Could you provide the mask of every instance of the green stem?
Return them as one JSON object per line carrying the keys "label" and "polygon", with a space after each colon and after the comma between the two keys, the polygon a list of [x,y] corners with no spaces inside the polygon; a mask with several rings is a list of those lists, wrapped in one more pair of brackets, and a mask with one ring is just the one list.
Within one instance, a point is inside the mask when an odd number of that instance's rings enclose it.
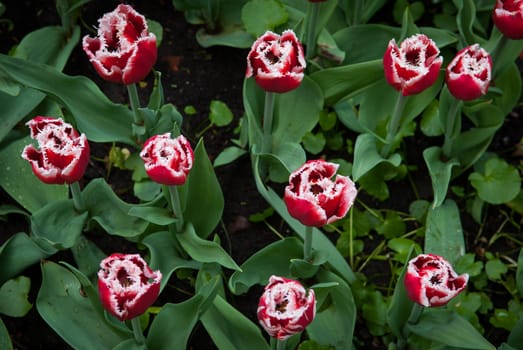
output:
{"label": "green stem", "polygon": [[285,350],[286,348],[286,339],[284,340],[277,340],[277,350]]}
{"label": "green stem", "polygon": [[453,142],[459,134],[461,127],[461,119],[460,121],[461,114],[460,112],[462,104],[462,101],[454,98],[451,106],[450,106],[445,125],[444,141],[443,148],[443,154],[450,159],[451,155],[452,147]]}
{"label": "green stem", "polygon": [[84,212],[86,209],[85,204],[78,181],[75,181],[69,185],[70,190],[72,195],[73,205],[76,211],[79,212]]}
{"label": "green stem", "polygon": [[313,231],[313,227],[311,226],[306,226],[305,232],[304,243],[304,260],[309,261],[311,260],[312,256],[312,249]]}
{"label": "green stem", "polygon": [[315,3],[309,2],[309,11],[307,31],[306,40],[307,40],[306,45],[306,59],[309,60],[314,56],[316,43],[316,35],[315,35],[320,9],[320,3]]}
{"label": "green stem", "polygon": [[275,92],[266,92],[265,95],[264,109],[263,126],[263,134],[262,153],[270,153],[272,150],[272,136],[273,116],[274,112]]}
{"label": "green stem", "polygon": [[165,186],[164,189],[167,188],[168,196],[168,200],[172,211],[177,219],[176,224],[176,229],[178,233],[182,232],[184,225],[183,213],[181,208],[181,204],[178,190],[178,186]]}
{"label": "green stem", "polygon": [[132,327],[135,340],[138,345],[144,344],[145,342],[145,337],[144,337],[140,322],[140,317],[135,317],[131,319],[131,321]]}
{"label": "green stem", "polygon": [[131,109],[133,113],[133,124],[136,126],[133,129],[133,133],[137,138],[140,143],[141,134],[137,134],[135,128],[143,126],[144,122],[141,115],[139,110],[140,106],[140,102],[137,90],[136,83],[132,83],[127,85],[128,94],[130,103]]}
{"label": "green stem", "polygon": [[351,268],[354,268],[354,253],[353,234],[353,210],[350,210],[349,223],[349,263]]}
{"label": "green stem", "polygon": [[389,154],[394,140],[399,130],[404,109],[407,98],[400,92],[398,92],[398,97],[395,106],[387,131],[386,143],[382,149],[382,156],[386,158]]}

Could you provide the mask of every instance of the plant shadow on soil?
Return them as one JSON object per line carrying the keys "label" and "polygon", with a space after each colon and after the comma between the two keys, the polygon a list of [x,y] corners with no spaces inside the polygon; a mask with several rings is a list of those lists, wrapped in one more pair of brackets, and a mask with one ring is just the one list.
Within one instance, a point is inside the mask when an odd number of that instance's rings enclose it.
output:
{"label": "plant shadow on soil", "polygon": [[[209,129],[202,136],[208,153],[212,161],[236,136],[233,131],[238,120],[243,115],[242,92],[247,50],[224,47],[203,48],[194,40],[198,27],[187,24],[182,13],[175,11],[169,0],[127,2],[147,17],[162,24],[164,32],[155,69],[161,72],[166,101],[175,105],[181,113],[186,106],[193,106],[197,114],[184,117],[183,133],[195,144],[199,133],[207,126],[210,100],[220,100],[227,104],[235,116],[235,121],[229,126]],[[239,265],[259,249],[279,238],[263,223],[253,223],[248,220],[249,215],[263,211],[268,205],[257,192],[252,176],[250,160],[246,157],[235,162],[215,169],[226,200],[221,224],[216,229],[224,247]],[[0,52],[5,53],[29,32],[46,25],[60,25],[53,1],[16,1],[1,1],[8,7],[4,17],[14,21],[13,31],[0,30]],[[39,316],[34,306],[27,316],[20,318],[3,317],[16,349],[71,349]],[[93,178],[104,177],[114,190],[126,200],[132,201],[132,181],[128,172],[113,169],[108,177],[105,162],[97,160],[106,157],[111,145],[96,144],[93,148],[92,159],[85,176],[85,183]],[[78,44],[63,72],[72,75],[85,75],[94,81],[114,102],[127,103],[127,92],[125,87],[106,82],[97,75]],[[502,153],[513,163],[520,159],[511,155],[522,136],[523,124],[517,108],[508,118],[493,142],[492,149]],[[372,205],[408,212],[408,205],[414,198],[410,186],[404,183],[392,183],[390,199],[384,203],[372,202],[371,198],[364,198]],[[107,255],[116,251],[135,252],[135,246],[120,238],[97,232],[88,235]],[[256,323],[256,307],[263,287],[252,288],[245,296],[230,296],[229,302]],[[94,27],[101,14],[112,10],[118,2],[95,0],[83,6],[82,22]],[[406,140],[407,164],[417,166],[421,174],[426,173],[420,151],[426,147],[427,140],[418,137]],[[369,334],[360,315],[354,332],[360,344],[365,344],[365,349],[386,349],[380,340]],[[187,297],[178,290],[192,288],[175,279],[162,293],[157,303],[180,302]],[[29,232],[28,222],[18,216],[10,216],[8,221],[3,223],[0,244],[15,232]],[[189,349],[217,349],[201,325],[198,325],[190,340]],[[470,218],[465,217],[463,224],[467,237],[467,251],[479,251],[482,243],[475,240],[478,227]],[[34,303],[41,280],[40,268],[37,263],[22,273],[31,278],[32,286],[29,300]],[[432,191],[429,178],[414,171],[413,176],[421,198],[430,199]],[[279,218],[270,217],[270,224],[286,236],[292,234]],[[383,266],[378,263],[370,263],[363,272],[370,276],[383,271]],[[150,75],[146,85],[139,90],[142,103],[146,102],[152,83]],[[55,261],[74,261],[69,251],[63,251],[49,259]],[[490,340],[494,343],[499,343],[506,339],[506,332],[495,332]],[[15,204],[8,194],[0,189],[0,204]],[[484,225],[495,229],[504,218],[493,217]],[[374,237],[374,241],[364,245],[370,251],[380,237]],[[82,27],[83,34],[90,34],[86,27]],[[390,276],[383,276],[385,285]]]}

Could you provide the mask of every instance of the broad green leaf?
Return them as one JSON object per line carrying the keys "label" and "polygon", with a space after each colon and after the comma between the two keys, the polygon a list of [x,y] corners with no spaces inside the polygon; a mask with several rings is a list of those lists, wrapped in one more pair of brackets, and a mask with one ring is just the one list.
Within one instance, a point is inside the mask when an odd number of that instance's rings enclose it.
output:
{"label": "broad green leaf", "polygon": [[303,257],[303,243],[295,237],[289,237],[272,243],[250,256],[241,266],[241,272],[237,271],[232,274],[228,283],[230,289],[233,293],[238,295],[246,293],[254,284],[263,285],[267,284],[270,276],[273,275],[287,276],[290,272],[290,264],[292,259],[299,259]]}
{"label": "broad green leaf", "polygon": [[246,31],[255,37],[259,37],[268,30],[273,30],[278,26],[285,23],[288,19],[288,15],[282,3],[276,0],[249,0],[242,8],[241,15],[242,21],[245,27]]}
{"label": "broad green leaf", "polygon": [[31,217],[31,229],[36,241],[43,241],[58,250],[68,249],[74,246],[79,238],[83,230],[88,216],[88,212],[78,213],[74,207],[72,200],[67,199],[52,202],[35,212]]}
{"label": "broad green leaf", "polygon": [[185,232],[177,234],[177,238],[184,249],[194,260],[201,262],[212,262],[217,263],[227,268],[234,270],[241,271],[241,269],[219,244],[213,241],[206,240],[197,235],[191,222],[185,226]]}
{"label": "broad green leaf", "polygon": [[479,197],[489,203],[494,204],[502,204],[513,200],[519,193],[521,189],[521,181],[519,172],[516,168],[500,158],[495,157],[488,160],[485,164],[483,173],[475,172],[469,175],[469,180],[471,184],[478,192]]}
{"label": "broad green leaf", "polygon": [[202,47],[206,48],[212,46],[218,45],[227,46],[238,48],[249,48],[255,39],[253,36],[245,31],[241,30],[236,26],[231,26],[227,27],[224,27],[222,31],[218,33],[209,33],[204,30],[204,28],[199,29],[196,34],[196,40]]}
{"label": "broad green leaf", "polygon": [[134,206],[129,209],[128,215],[134,216],[158,225],[165,226],[174,223],[176,219],[173,214],[169,209],[156,206]]}
{"label": "broad green leaf", "polygon": [[179,243],[175,241],[173,234],[167,231],[161,231],[147,235],[143,240],[142,243],[149,249],[151,258],[150,265],[152,269],[159,269],[163,275],[161,282],[161,287],[162,289],[169,283],[170,275],[178,269],[187,268],[197,270],[201,267],[201,263],[191,260],[186,260],[180,256],[179,247]]}
{"label": "broad green leaf", "polygon": [[217,178],[212,164],[208,156],[202,139],[195,148],[194,153],[194,163],[187,180],[183,187],[187,192],[183,216],[185,221],[191,222],[197,234],[203,238],[207,238],[214,230],[221,219],[224,207],[224,199],[220,184]]}
{"label": "broad green leaf", "polygon": [[8,331],[3,321],[0,318],[0,348],[6,350],[13,350],[13,348],[10,336]]}
{"label": "broad green leaf", "polygon": [[489,279],[496,281],[500,281],[502,279],[502,275],[503,275],[508,272],[508,268],[499,258],[495,258],[490,260],[486,262],[485,267],[485,271]]}
{"label": "broad green leaf", "polygon": [[73,255],[77,266],[80,271],[92,281],[97,280],[97,274],[100,269],[100,263],[107,255],[93,242],[88,239],[82,234],[77,241],[77,243],[71,248],[71,252]]}
{"label": "broad green leaf", "polygon": [[446,197],[452,174],[452,167],[459,166],[459,162],[454,158],[450,159],[445,162],[441,160],[443,156],[441,148],[437,146],[426,148],[423,152],[423,157],[427,166],[431,180],[434,198],[433,200],[432,207],[435,208],[442,204]]}
{"label": "broad green leaf", "polygon": [[459,210],[455,202],[451,200],[447,200],[440,206],[429,210],[427,217],[424,248],[424,252],[439,255],[443,257],[453,265],[465,252],[465,245]]}
{"label": "broad green leaf", "polygon": [[232,112],[228,106],[224,102],[217,100],[212,100],[210,104],[210,109],[209,118],[212,123],[217,126],[220,127],[228,125],[232,122],[234,116]]}
{"label": "broad green leaf", "polygon": [[104,95],[96,84],[87,78],[80,76],[71,77],[61,73],[53,67],[0,54],[0,71],[21,84],[43,92],[55,98],[71,112],[80,132],[84,132],[89,140],[100,142],[110,142],[119,141],[133,145],[134,141],[131,137],[132,133],[131,126],[133,118],[131,111],[126,107],[112,102]]}
{"label": "broad green leaf", "polygon": [[32,306],[32,304],[28,302],[28,297],[31,281],[28,277],[21,276],[9,280],[0,286],[0,313],[6,315],[13,317],[23,317],[28,313]]}
{"label": "broad green leaf", "polygon": [[516,283],[518,291],[520,296],[523,296],[523,248],[521,248],[518,257],[516,275]]}
{"label": "broad green leaf", "polygon": [[512,329],[507,340],[508,344],[512,346],[516,349],[523,343],[523,318],[520,318],[516,324]]}
{"label": "broad green leaf", "polygon": [[113,348],[112,350],[147,350],[148,348],[146,344],[138,344],[135,339],[127,339],[122,342]]}
{"label": "broad green leaf", "polygon": [[354,162],[352,172],[353,180],[356,181],[366,174],[379,164],[382,163],[388,163],[397,168],[401,162],[401,156],[396,153],[385,159],[378,151],[378,139],[372,134],[365,133],[357,136],[354,154]]}
{"label": "broad green leaf", "polygon": [[108,325],[102,315],[95,309],[90,301],[82,292],[82,286],[74,274],[67,269],[53,262],[47,261],[42,263],[42,285],[37,296],[36,305],[38,312],[47,323],[61,338],[74,348],[79,350],[110,349],[122,342],[127,336]]}
{"label": "broad green leaf", "polygon": [[32,142],[28,136],[12,143],[0,150],[0,184],[7,193],[22,206],[31,213],[36,211],[53,201],[68,198],[68,189],[67,185],[50,185],[42,183],[32,172],[30,164],[25,160],[21,158],[21,154],[24,147]]}
{"label": "broad green leaf", "polygon": [[493,350],[497,348],[489,342],[467,321],[456,313],[446,309],[426,308],[422,314],[418,323],[414,325],[409,323],[407,326],[411,331],[417,335],[434,341],[438,343],[447,345],[453,347],[465,349],[484,350]]}
{"label": "broad green leaf", "polygon": [[300,144],[296,142],[283,142],[275,145],[271,153],[264,158],[268,160],[270,169],[270,180],[276,182],[282,183],[283,182],[287,182],[291,172],[295,170],[304,164],[306,160],[306,155],[304,150]]}
{"label": "broad green leaf", "polygon": [[141,218],[129,216],[128,213],[132,206],[119,198],[105,181],[104,179],[100,178],[89,182],[82,192],[83,197],[87,208],[89,212],[89,219],[95,221],[99,224],[110,234],[125,237],[134,237],[144,232],[149,223]]}
{"label": "broad green leaf", "polygon": [[310,153],[314,155],[317,155],[322,152],[326,144],[326,140],[324,135],[321,131],[316,134],[310,132],[306,134],[305,134],[303,139],[302,140],[305,149]]}
{"label": "broad green leaf", "polygon": [[224,165],[226,165],[233,162],[238,159],[242,156],[248,153],[245,149],[234,146],[230,146],[222,150],[214,160],[213,165],[215,168]]}
{"label": "broad green leaf", "polygon": [[17,233],[9,238],[0,248],[0,266],[3,266],[0,270],[0,284],[16,276],[28,267],[40,261],[40,260],[48,257],[56,252],[56,250],[46,251],[39,247],[26,233]]}
{"label": "broad green leaf", "polygon": [[387,245],[389,248],[395,252],[394,259],[401,262],[407,261],[408,256],[414,246],[415,251],[422,251],[421,247],[412,239],[399,237],[400,238],[395,238],[388,240]]}

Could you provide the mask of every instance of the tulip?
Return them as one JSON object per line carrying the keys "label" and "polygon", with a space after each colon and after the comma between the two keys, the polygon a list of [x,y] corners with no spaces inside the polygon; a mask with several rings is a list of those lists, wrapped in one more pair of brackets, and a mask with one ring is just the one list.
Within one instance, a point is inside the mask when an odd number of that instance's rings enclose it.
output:
{"label": "tulip", "polygon": [[314,291],[311,288],[308,293],[305,289],[298,281],[276,276],[271,276],[269,280],[269,284],[265,287],[264,292],[260,298],[257,310],[257,316],[260,323],[270,336],[282,341],[297,333],[303,331],[314,319],[316,312],[316,303]]}
{"label": "tulip", "polygon": [[106,310],[120,320],[123,321],[132,319],[144,313],[148,307],[152,305],[159,295],[162,275],[161,271],[153,271],[141,257],[139,254],[125,254],[115,253],[101,261],[98,276],[98,289],[102,305]]}
{"label": "tulip", "polygon": [[465,289],[469,278],[468,274],[457,275],[450,263],[440,256],[432,254],[422,254],[408,261],[407,270],[404,281],[405,286],[408,297],[414,302],[425,307],[432,307],[445,305],[458,294]]}
{"label": "tulip", "polygon": [[455,98],[462,100],[472,100],[486,94],[491,80],[492,70],[492,61],[490,55],[482,48],[477,44],[475,44],[461,49],[448,66],[446,70],[446,81],[448,89]]}
{"label": "tulip", "polygon": [[140,81],[145,78],[155,64],[157,56],[156,36],[148,31],[148,26],[145,18],[128,5],[121,4],[113,11],[105,14],[99,21],[97,37],[84,36],[83,41],[83,49],[96,70],[101,77],[111,82],[129,85]]}
{"label": "tulip", "polygon": [[391,39],[383,58],[384,71],[387,82],[397,90],[401,92],[403,96],[407,96],[419,93],[431,86],[436,82],[443,59],[438,48],[434,42],[424,34],[416,34],[404,40],[398,48],[394,39]]}
{"label": "tulip", "polygon": [[38,144],[38,149],[31,145],[25,146],[22,153],[22,158],[26,159],[30,163],[33,173],[43,182],[47,184],[71,184],[77,182],[83,175],[89,162],[90,148],[85,134],[79,135],[77,131],[68,123],[59,118],[37,116],[26,124],[29,128],[31,138],[36,140]]}
{"label": "tulip", "polygon": [[156,182],[165,185],[180,185],[184,184],[192,167],[194,159],[193,151],[187,139],[182,135],[172,139],[170,133],[153,136],[146,141],[139,156],[143,159],[145,165],[145,169],[149,177]]}
{"label": "tulip", "polygon": [[349,177],[337,175],[334,181],[331,178],[335,175],[339,165],[319,159],[309,161],[292,173],[289,178],[289,184],[285,189],[284,198],[289,214],[307,226],[314,226],[319,227],[336,221],[344,217],[353,204],[357,194],[355,184],[351,181]]}
{"label": "tulip", "polygon": [[493,21],[497,28],[507,37],[514,40],[523,39],[523,0],[497,0],[493,12]]}
{"label": "tulip", "polygon": [[292,30],[285,30],[281,36],[270,31],[268,31],[256,40],[253,44],[247,58],[246,78],[254,76],[255,80],[260,87],[268,92],[284,93],[297,88],[303,79],[306,63],[302,46],[295,34]]}

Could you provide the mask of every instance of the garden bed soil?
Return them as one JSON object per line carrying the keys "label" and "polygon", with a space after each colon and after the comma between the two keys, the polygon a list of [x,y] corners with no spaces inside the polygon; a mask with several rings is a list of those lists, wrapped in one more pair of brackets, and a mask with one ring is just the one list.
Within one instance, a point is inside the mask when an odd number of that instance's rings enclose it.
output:
{"label": "garden bed soil", "polygon": [[[207,126],[210,100],[224,101],[234,113],[235,121],[228,126],[220,128],[213,127],[202,134],[208,154],[212,160],[235,138],[234,129],[243,113],[242,91],[247,51],[228,47],[214,47],[203,49],[194,38],[198,27],[188,24],[182,13],[175,11],[169,0],[127,2],[147,17],[162,24],[164,32],[155,69],[161,71],[166,101],[175,105],[182,113],[186,106],[193,106],[196,111],[194,115],[184,115],[183,133],[195,144],[201,131]],[[239,264],[246,260],[250,255],[278,238],[265,223],[254,223],[249,221],[249,216],[264,210],[269,206],[259,195],[253,182],[250,159],[244,158],[231,164],[217,168],[216,172],[225,197],[225,206],[222,221],[215,231],[220,235],[224,247]],[[59,25],[60,20],[56,13],[53,1],[10,1],[3,1],[8,9],[3,17],[13,21],[14,27],[10,32],[1,27],[0,38],[1,52],[5,53],[30,31],[48,25]],[[2,317],[12,338],[15,348],[23,350],[50,349],[71,349],[39,316],[34,306],[27,316],[20,318]],[[103,160],[107,155],[110,145],[95,145],[85,180],[103,176],[125,200],[133,201],[130,191],[132,184],[129,172],[113,169],[109,176]],[[78,44],[63,72],[72,75],[84,75],[92,79],[114,102],[127,103],[127,92],[125,87],[106,82],[97,75]],[[502,154],[513,163],[519,162],[521,155],[512,153],[521,140],[523,127],[519,109],[515,109],[495,138],[491,148]],[[391,195],[386,203],[370,203],[407,212],[409,203],[413,200],[410,189],[406,191],[403,183],[390,184]],[[93,27],[101,15],[113,9],[117,2],[112,1],[94,0],[85,5],[82,12],[82,23]],[[254,287],[247,295],[230,297],[230,302],[248,317],[256,322],[255,312],[261,287]],[[419,169],[424,169],[424,162],[419,151],[426,147],[426,139],[415,137],[406,140],[406,163]],[[91,238],[107,254],[117,251],[136,249],[131,245],[117,237],[95,233]],[[10,220],[2,224],[0,243],[16,232],[29,232],[28,222],[22,217],[10,216]],[[385,349],[380,340],[368,334],[359,317],[355,335],[360,344],[365,344],[365,349]],[[217,349],[202,327],[198,326],[190,341],[190,349],[206,350]],[[474,240],[478,227],[472,220],[465,217],[463,224],[468,236],[468,252],[481,250],[481,243]],[[421,198],[430,198],[432,192],[429,178],[425,175],[421,176],[414,170],[412,175]],[[30,301],[34,303],[41,279],[39,266],[33,266],[23,273],[30,277],[32,282]],[[167,287],[157,303],[180,301],[187,297],[173,288]],[[286,235],[291,234],[279,218],[271,217],[269,223]],[[152,83],[149,76],[146,84],[139,91],[143,103],[147,99]],[[62,252],[50,258],[54,261],[73,261],[69,252]],[[506,338],[506,333],[498,332],[490,335],[492,342],[498,344]],[[14,204],[11,198],[0,189],[0,204]],[[370,264],[364,272],[370,274],[384,269],[380,265]],[[484,225],[496,228],[502,218],[493,217]],[[83,27],[82,34],[88,34],[87,28]]]}

